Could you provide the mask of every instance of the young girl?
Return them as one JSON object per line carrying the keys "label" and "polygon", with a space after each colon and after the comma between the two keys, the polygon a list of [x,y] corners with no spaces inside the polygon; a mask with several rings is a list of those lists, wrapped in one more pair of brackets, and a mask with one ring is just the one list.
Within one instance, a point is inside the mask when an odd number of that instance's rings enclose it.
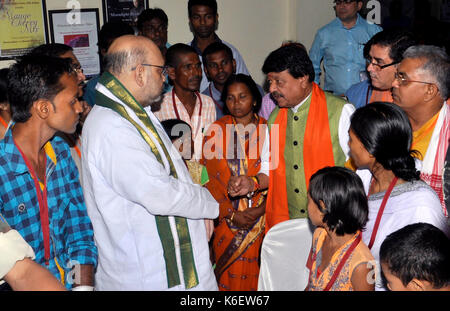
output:
{"label": "young girl", "polygon": [[355,290],[362,291],[374,290],[374,259],[368,248],[361,240],[361,233],[368,219],[368,209],[367,200],[361,180],[354,172],[342,167],[327,167],[318,171],[311,177],[308,195],[308,214],[311,221],[317,228],[313,236],[312,246],[307,265],[310,271],[309,281],[306,290],[311,291],[351,291]]}

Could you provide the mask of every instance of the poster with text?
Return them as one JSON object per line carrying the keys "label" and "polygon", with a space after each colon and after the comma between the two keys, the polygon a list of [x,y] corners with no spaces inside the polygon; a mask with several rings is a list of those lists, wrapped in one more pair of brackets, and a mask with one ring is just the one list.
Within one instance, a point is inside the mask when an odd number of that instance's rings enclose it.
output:
{"label": "poster with text", "polygon": [[86,77],[89,78],[100,73],[100,63],[98,51],[98,42],[99,16],[98,9],[82,9],[80,10],[63,10],[49,11],[50,27],[50,31],[52,42],[57,43],[62,43],[71,46],[75,55],[80,63]]}
{"label": "poster with text", "polygon": [[138,15],[144,10],[148,8],[148,0],[103,0],[103,6],[104,18],[106,22],[117,21],[121,21],[126,23],[133,27],[136,30]]}
{"label": "poster with text", "polygon": [[46,29],[45,2],[38,0],[0,0],[0,59],[11,59],[25,54],[35,47],[45,43],[48,41]]}

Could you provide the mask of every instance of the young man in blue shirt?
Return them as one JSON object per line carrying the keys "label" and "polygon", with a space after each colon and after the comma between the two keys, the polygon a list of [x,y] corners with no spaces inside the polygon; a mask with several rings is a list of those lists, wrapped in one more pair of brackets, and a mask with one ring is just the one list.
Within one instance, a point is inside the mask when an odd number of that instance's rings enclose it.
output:
{"label": "young man in blue shirt", "polygon": [[75,288],[93,291],[94,281],[94,270],[97,263],[97,249],[94,243],[92,226],[86,208],[76,166],[71,156],[69,147],[62,138],[54,135],[59,131],[70,134],[74,132],[79,121],[83,108],[79,100],[80,91],[76,74],[71,60],[41,55],[27,55],[12,66],[8,78],[8,96],[14,123],[6,133],[4,138],[0,143],[0,212],[12,228],[18,231],[35,252],[36,262],[45,267],[69,289]]}
{"label": "young man in blue shirt", "polygon": [[361,81],[361,75],[365,73],[365,60],[363,54],[363,48],[367,41],[375,34],[382,30],[379,26],[369,23],[361,17],[358,13],[361,9],[363,4],[363,0],[334,0],[337,18],[317,31],[309,56],[313,64],[316,78],[314,82],[319,83],[321,71],[320,65],[323,59],[325,75],[324,85],[323,90],[332,92],[336,95],[342,95],[350,86]]}

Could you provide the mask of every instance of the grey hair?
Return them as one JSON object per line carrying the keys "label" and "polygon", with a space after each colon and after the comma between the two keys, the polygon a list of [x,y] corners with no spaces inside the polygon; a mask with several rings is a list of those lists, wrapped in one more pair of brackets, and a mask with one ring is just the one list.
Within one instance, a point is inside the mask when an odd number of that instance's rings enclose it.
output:
{"label": "grey hair", "polygon": [[105,70],[113,74],[118,75],[122,74],[124,72],[132,70],[138,65],[145,62],[145,58],[146,52],[143,48],[135,48],[128,50],[109,53],[105,54]]}
{"label": "grey hair", "polygon": [[442,97],[445,101],[449,98],[450,88],[449,90],[450,80],[450,60],[444,48],[428,45],[416,45],[408,48],[403,54],[403,58],[424,59],[422,60],[426,60],[419,70],[424,72],[430,75],[434,81],[431,82],[435,83],[438,87]]}

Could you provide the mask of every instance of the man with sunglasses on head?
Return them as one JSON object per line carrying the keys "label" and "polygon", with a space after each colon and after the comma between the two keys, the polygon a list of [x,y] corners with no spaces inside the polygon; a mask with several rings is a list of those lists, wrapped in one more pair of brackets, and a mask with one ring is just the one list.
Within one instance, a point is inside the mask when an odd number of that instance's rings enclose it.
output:
{"label": "man with sunglasses on head", "polygon": [[367,70],[369,79],[356,84],[349,88],[345,94],[349,101],[357,108],[361,107],[373,102],[383,101],[384,102],[393,102],[391,94],[392,84],[394,80],[397,66],[401,61],[405,50],[415,44],[412,34],[408,32],[395,30],[384,30],[374,35],[367,43],[364,48],[364,57],[366,58]]}
{"label": "man with sunglasses on head", "polygon": [[160,101],[166,68],[160,49],[149,39],[142,36],[125,35],[115,40],[107,51],[105,71],[96,87],[98,100],[85,122],[83,137],[83,186],[88,212],[92,221],[99,252],[99,264],[95,276],[96,290],[217,290],[217,285],[209,256],[208,240],[211,236],[211,221],[219,214],[218,205],[207,189],[193,183],[183,160],[159,121],[152,112],[152,108]]}
{"label": "man with sunglasses on head", "polygon": [[443,188],[443,174],[445,158],[450,138],[450,109],[448,101],[450,90],[450,60],[444,49],[436,46],[418,45],[410,47],[404,52],[402,61],[398,66],[392,86],[392,96],[394,103],[401,107],[407,114],[413,130],[413,140],[411,149],[419,151],[418,157],[422,161],[421,178],[435,190],[441,202],[444,213],[448,216],[444,201]]}
{"label": "man with sunglasses on head", "polygon": [[322,59],[325,73],[324,90],[333,92],[336,95],[343,95],[350,86],[361,81],[361,74],[365,69],[365,61],[363,55],[363,49],[364,45],[373,35],[382,30],[379,26],[369,23],[358,14],[363,5],[363,0],[334,0],[336,14],[337,18],[325,26],[318,30],[309,54],[314,66],[316,84],[320,82],[321,66]]}

